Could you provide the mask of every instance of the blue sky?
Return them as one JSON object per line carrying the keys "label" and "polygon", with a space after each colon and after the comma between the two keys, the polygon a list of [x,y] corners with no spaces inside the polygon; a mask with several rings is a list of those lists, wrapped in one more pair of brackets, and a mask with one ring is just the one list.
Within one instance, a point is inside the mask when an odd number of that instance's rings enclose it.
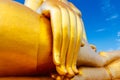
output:
{"label": "blue sky", "polygon": [[[68,0],[78,7],[79,9],[82,13],[82,19],[83,19],[86,31],[89,43],[96,45],[96,46],[99,52],[100,51],[107,51],[116,50],[120,50],[120,4],[119,6],[120,0]],[[20,2],[22,3],[25,1],[23,0],[15,0]]]}

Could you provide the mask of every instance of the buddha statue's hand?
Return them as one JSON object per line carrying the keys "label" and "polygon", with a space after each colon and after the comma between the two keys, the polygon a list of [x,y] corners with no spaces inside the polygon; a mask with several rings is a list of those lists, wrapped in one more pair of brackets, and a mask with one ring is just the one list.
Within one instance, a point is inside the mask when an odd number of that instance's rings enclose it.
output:
{"label": "buddha statue's hand", "polygon": [[[68,2],[65,0],[66,1],[63,0],[66,4],[72,8],[76,14],[78,14],[81,20],[83,29],[83,36],[82,34],[83,37],[82,38],[87,41],[87,38],[86,33],[84,27],[83,22],[81,18],[82,15],[80,10],[75,6],[73,6],[75,5],[70,2]],[[96,53],[97,49],[96,46],[92,44],[90,44],[90,46]],[[83,46],[85,44],[82,40],[82,42],[81,46]]]}
{"label": "buddha statue's hand", "polygon": [[53,35],[53,59],[55,66],[56,64],[56,69],[59,74],[62,75],[68,75],[70,77],[76,75],[74,74],[79,72],[78,71],[76,67],[76,65],[77,57],[80,45],[82,34],[82,27],[81,22],[79,17],[70,6],[66,5],[67,4],[61,1],[55,0],[46,0],[40,7],[37,11],[38,13],[42,14],[48,18],[50,18],[51,24]]}
{"label": "buddha statue's hand", "polygon": [[[83,37],[82,38],[87,41],[86,31],[85,33],[85,31],[83,22],[81,18],[82,15],[80,10],[75,6],[74,7],[74,3],[73,5],[72,3],[65,0],[63,0],[64,3],[73,9],[75,13],[79,16],[82,24],[83,30],[83,36],[82,34]],[[97,49],[96,46],[92,44],[90,44],[90,46],[96,53]],[[82,46],[85,44],[82,40],[81,45]]]}

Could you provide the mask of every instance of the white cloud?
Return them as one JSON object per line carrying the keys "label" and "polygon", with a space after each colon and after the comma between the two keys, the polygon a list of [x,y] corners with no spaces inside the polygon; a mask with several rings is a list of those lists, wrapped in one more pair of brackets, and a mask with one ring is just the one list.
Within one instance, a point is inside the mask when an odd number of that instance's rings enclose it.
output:
{"label": "white cloud", "polygon": [[118,18],[120,16],[117,14],[115,14],[111,16],[108,18],[106,18],[106,21],[112,20]]}
{"label": "white cloud", "polygon": [[117,37],[120,37],[120,32],[118,32],[117,35]]}
{"label": "white cloud", "polygon": [[107,50],[105,51],[109,52],[117,50],[120,50],[120,46],[114,49],[112,48],[110,48]]}
{"label": "white cloud", "polygon": [[119,16],[118,12],[117,12],[115,7],[114,6],[111,2],[111,0],[102,0],[102,4],[101,2],[102,6],[101,9],[102,11],[106,17],[106,19],[104,20],[108,21],[113,20],[118,18]]}
{"label": "white cloud", "polygon": [[111,51],[115,51],[114,50],[113,48],[108,48],[110,49],[106,50],[107,52]]}
{"label": "white cloud", "polygon": [[103,28],[96,30],[96,32],[102,32],[106,30]]}
{"label": "white cloud", "polygon": [[118,47],[117,50],[120,50],[120,47]]}
{"label": "white cloud", "polygon": [[120,39],[116,39],[117,42],[120,42]]}
{"label": "white cloud", "polygon": [[120,32],[117,32],[117,39],[116,40],[119,45],[120,43]]}
{"label": "white cloud", "polygon": [[101,10],[104,12],[110,12],[112,7],[110,3],[110,0],[102,0],[102,5]]}
{"label": "white cloud", "polygon": [[116,38],[118,48],[116,49],[119,50],[120,50],[120,31],[118,32],[117,33],[117,40]]}

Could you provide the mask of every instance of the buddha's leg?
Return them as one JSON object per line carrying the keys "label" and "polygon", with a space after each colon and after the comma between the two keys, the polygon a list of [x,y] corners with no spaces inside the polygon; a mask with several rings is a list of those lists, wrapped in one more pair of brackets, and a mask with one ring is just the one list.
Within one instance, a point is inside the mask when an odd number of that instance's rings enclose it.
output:
{"label": "buddha's leg", "polygon": [[81,47],[80,46],[80,51],[78,55],[78,64],[76,65],[80,65],[79,66],[81,65],[92,66],[103,66],[116,59],[120,58],[120,51],[108,52],[104,52],[96,53],[90,46],[86,41],[85,44],[85,45]]}
{"label": "buddha's leg", "polygon": [[79,75],[74,77],[73,80],[76,80],[78,77],[78,79],[87,80],[117,80],[118,79],[119,80],[120,78],[120,58],[116,60],[106,66],[102,67],[97,67],[99,68],[95,67],[83,67],[79,68]]}
{"label": "buddha's leg", "polygon": [[[120,79],[120,58],[118,59],[117,59],[113,62],[109,64],[106,66],[106,70],[108,71],[110,75],[113,80],[116,79]],[[120,53],[119,52],[119,54],[120,54]]]}
{"label": "buddha's leg", "polygon": [[[116,78],[120,78],[120,70],[119,72],[120,68],[120,51],[106,52],[100,52],[99,54],[97,53],[93,50],[91,48],[89,45],[89,44],[86,43],[83,47],[82,46],[78,57],[79,72],[79,76],[74,77],[74,79],[78,78],[82,78],[84,80],[84,79],[87,80],[85,79],[94,80],[106,80],[106,79],[108,80],[112,78],[114,79]],[[89,66],[87,67],[79,67],[81,66]],[[95,67],[90,67],[90,66],[94,66]]]}
{"label": "buddha's leg", "polygon": [[105,68],[101,67],[102,68],[98,68],[94,67],[95,68],[91,67],[82,67],[80,68],[79,69],[79,75],[77,75],[72,79],[74,80],[78,79],[85,80],[111,80],[111,77]]}
{"label": "buddha's leg", "polygon": [[19,4],[15,2],[6,1],[4,0],[0,0],[0,40],[0,76],[11,75],[30,75],[38,73],[39,70],[41,74],[51,69],[53,64],[52,63],[52,48],[52,39],[50,25],[48,20],[34,12],[28,8]]}

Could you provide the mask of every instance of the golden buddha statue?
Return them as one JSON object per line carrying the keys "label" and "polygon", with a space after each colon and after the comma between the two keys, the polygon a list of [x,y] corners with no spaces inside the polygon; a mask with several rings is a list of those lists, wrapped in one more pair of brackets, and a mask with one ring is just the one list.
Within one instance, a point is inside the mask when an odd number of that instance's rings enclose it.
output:
{"label": "golden buddha statue", "polygon": [[[49,0],[43,1],[45,0],[25,0],[25,5],[20,4],[14,1],[8,0],[0,0],[0,72],[1,80],[17,80],[18,78],[18,77],[14,78],[9,77],[12,76],[19,76],[19,78],[19,80],[43,80],[42,76],[49,75],[52,73],[59,74],[56,76],[57,75],[52,75],[53,78],[60,80],[68,79],[77,80],[103,80],[120,79],[120,51],[106,52],[101,52],[97,53],[96,51],[96,47],[95,46],[88,43],[87,40],[84,27],[83,24],[80,11],[71,3],[67,1]],[[22,78],[22,76],[27,76],[29,77],[27,78]],[[28,76],[35,76],[34,78],[32,77],[31,78]],[[49,78],[45,78],[45,80],[47,79]]]}

